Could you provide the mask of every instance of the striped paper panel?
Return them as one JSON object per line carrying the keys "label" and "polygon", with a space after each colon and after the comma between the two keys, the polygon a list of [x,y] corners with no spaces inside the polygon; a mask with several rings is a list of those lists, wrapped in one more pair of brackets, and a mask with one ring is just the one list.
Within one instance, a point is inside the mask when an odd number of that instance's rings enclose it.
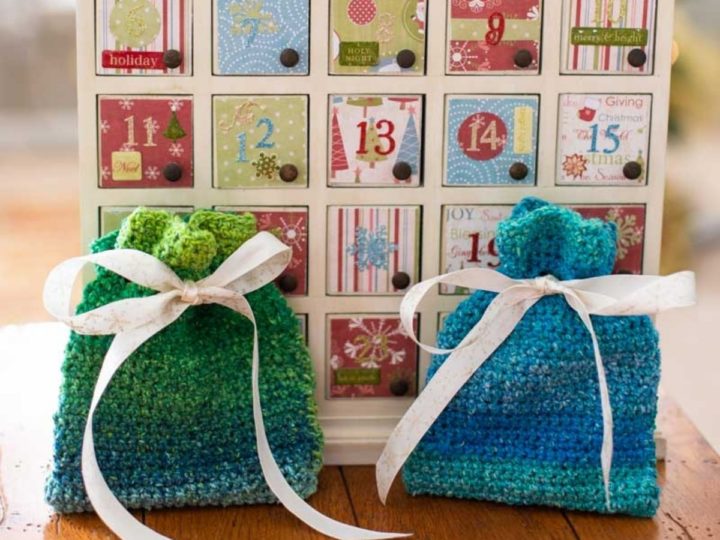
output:
{"label": "striped paper panel", "polygon": [[414,284],[418,277],[420,208],[404,206],[343,206],[330,208],[328,218],[328,294],[403,294],[392,286],[392,277],[399,272],[406,272]]}

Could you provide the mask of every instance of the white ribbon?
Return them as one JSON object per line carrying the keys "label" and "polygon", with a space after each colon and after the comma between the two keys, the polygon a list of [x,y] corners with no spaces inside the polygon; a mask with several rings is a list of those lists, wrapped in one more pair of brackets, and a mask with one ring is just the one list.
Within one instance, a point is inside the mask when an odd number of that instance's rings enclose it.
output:
{"label": "white ribbon", "polygon": [[[325,535],[342,540],[381,539],[403,537],[408,535],[372,531],[344,524],[331,519],[314,509],[295,493],[284,477],[273,456],[265,431],[259,391],[259,348],[257,327],[252,309],[244,295],[271,283],[285,268],[291,259],[291,250],[270,233],[261,232],[240,247],[210,276],[197,282],[184,282],[166,265],[151,255],[137,250],[119,249],[71,259],[62,263],[52,270],[45,285],[44,300],[48,312],[80,334],[93,335],[116,335],[103,361],[94,392],[85,429],[82,448],[82,474],[88,498],[99,516],[113,532],[123,539],[142,540],[167,539],[134,519],[111,492],[99,468],[94,449],[93,419],[96,408],[114,375],[137,348],[154,335],[177,320],[189,307],[204,304],[220,304],[242,314],[252,322],[254,329],[252,367],[253,414],[258,455],[264,477],[269,488],[283,505],[303,522]],[[117,301],[83,314],[73,315],[71,302],[72,288],[83,267],[90,262],[99,265],[137,284],[158,291],[156,295]]]}
{"label": "white ribbon", "polygon": [[[695,301],[694,273],[682,272],[665,277],[626,275],[614,275],[581,280],[559,281],[550,276],[527,280],[514,280],[494,270],[471,268],[429,279],[414,286],[402,301],[400,315],[405,330],[422,348],[434,354],[450,354],[393,431],[376,465],[376,480],[380,499],[385,503],[392,483],[411,453],[453,398],[473,375],[512,332],[528,310],[544,296],[560,294],[578,315],[590,334],[592,341],[599,388],[603,425],[603,436],[600,456],[606,504],[610,510],[610,478],[613,450],[613,418],[605,372],[591,316],[650,315],[667,309],[692,305]],[[456,348],[447,350],[426,346],[418,341],[414,328],[414,315],[424,295],[435,286],[441,283],[498,293],[487,308],[483,316]]]}

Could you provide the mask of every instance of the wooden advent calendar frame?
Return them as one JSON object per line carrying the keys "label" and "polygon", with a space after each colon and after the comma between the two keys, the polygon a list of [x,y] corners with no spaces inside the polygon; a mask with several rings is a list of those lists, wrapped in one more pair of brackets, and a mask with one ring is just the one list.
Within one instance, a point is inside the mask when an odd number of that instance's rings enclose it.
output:
{"label": "wooden advent calendar frame", "polygon": [[[504,74],[446,75],[446,25],[448,0],[430,0],[427,5],[427,43],[425,76],[329,75],[329,0],[313,0],[310,15],[310,74],[306,76],[213,76],[213,2],[195,0],[192,16],[192,76],[96,76],[95,7],[92,1],[78,2],[78,70],[82,237],[85,247],[98,236],[100,207],[149,205],[206,207],[221,206],[309,206],[309,295],[289,298],[291,306],[299,313],[308,314],[309,344],[316,369],[319,412],[326,439],[326,464],[373,464],[393,427],[412,401],[407,398],[326,400],[326,313],[397,313],[402,296],[327,296],[326,291],[326,208],[335,204],[422,205],[421,278],[437,275],[440,268],[441,219],[442,205],[463,204],[513,205],[523,196],[532,195],[567,204],[646,204],[646,220],[643,262],[644,273],[653,274],[659,271],[674,6],[672,0],[658,0],[653,74],[561,75],[561,39],[565,18],[559,0],[544,1],[541,74],[519,76]],[[309,186],[305,189],[213,189],[212,95],[302,94],[309,96]],[[98,186],[97,95],[133,94],[194,95],[194,187],[190,189],[103,189]],[[361,187],[328,187],[328,94],[416,94],[425,95],[423,185],[416,188]],[[442,186],[445,101],[446,94],[540,94],[537,186],[494,186],[452,187]],[[648,184],[640,186],[555,186],[559,94],[564,93],[604,93],[653,94]],[[441,295],[432,291],[420,309],[420,335],[424,342],[433,343],[439,314],[453,310],[461,298]],[[419,380],[423,380],[430,356],[420,355]]]}

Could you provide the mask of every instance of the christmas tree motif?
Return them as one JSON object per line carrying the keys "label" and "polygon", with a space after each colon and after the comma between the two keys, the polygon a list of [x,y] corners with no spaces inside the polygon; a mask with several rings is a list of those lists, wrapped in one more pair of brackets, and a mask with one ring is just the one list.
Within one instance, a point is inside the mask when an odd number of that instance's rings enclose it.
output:
{"label": "christmas tree motif", "polygon": [[412,103],[417,102],[418,98],[414,97],[396,96],[398,97],[389,97],[387,101],[395,102],[400,104],[399,110],[406,110],[407,103]]}
{"label": "christmas tree motif", "polygon": [[369,163],[370,169],[374,169],[376,162],[388,160],[388,156],[380,153],[377,149],[382,149],[382,145],[375,125],[375,119],[370,118],[367,130],[365,153],[356,153],[356,160]]}
{"label": "christmas tree motif", "polygon": [[331,178],[336,178],[336,173],[339,171],[348,170],[349,166],[344,146],[344,142],[342,136],[338,119],[338,108],[333,109],[332,129],[331,168]]}
{"label": "christmas tree motif", "polygon": [[369,107],[379,106],[383,104],[383,99],[380,97],[371,97],[367,97],[347,98],[347,105],[363,107],[363,118],[367,118],[367,111]]}
{"label": "christmas tree motif", "polygon": [[397,162],[404,162],[410,164],[413,175],[418,174],[418,159],[420,152],[419,140],[414,116],[411,112],[403,138],[397,156]]}
{"label": "christmas tree motif", "polygon": [[349,20],[355,24],[361,26],[367,25],[373,21],[377,13],[377,6],[374,0],[351,0],[347,7],[347,12]]}
{"label": "christmas tree motif", "polygon": [[175,141],[185,137],[186,133],[182,127],[178,119],[177,114],[174,109],[172,112],[171,118],[167,127],[163,134],[164,137],[170,140]]}

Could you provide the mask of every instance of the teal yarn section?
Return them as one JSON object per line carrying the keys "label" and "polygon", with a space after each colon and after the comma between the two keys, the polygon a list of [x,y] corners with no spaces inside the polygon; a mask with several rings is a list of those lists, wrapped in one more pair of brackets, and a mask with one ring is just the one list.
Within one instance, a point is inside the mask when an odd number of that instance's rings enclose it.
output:
{"label": "teal yarn section", "polygon": [[[129,508],[145,508],[268,503],[277,502],[264,481],[256,451],[251,388],[252,324],[242,316],[216,304],[190,307],[182,317],[140,347],[116,375],[98,407],[94,424],[96,453],[101,470],[114,494]],[[273,284],[247,295],[258,322],[260,346],[260,389],[265,423],[272,452],[287,481],[305,499],[317,490],[317,476],[322,465],[323,437],[317,420],[314,371],[296,316]],[[210,274],[233,251],[257,232],[253,215],[237,216],[202,210],[183,220],[160,211],[139,209],[126,219],[121,230],[95,241],[94,253],[117,248],[135,248],[151,253],[171,266],[182,279],[200,279]],[[66,350],[59,408],[55,418],[54,466],[46,487],[47,501],[62,513],[90,510],[80,471],[82,438],[93,389],[112,336],[84,336],[73,333]],[[119,299],[155,294],[99,267],[96,278],[86,286],[78,312],[85,312]]]}
{"label": "teal yarn section", "polygon": [[[546,296],[530,309],[514,331],[459,392],[427,433],[408,461],[403,472],[406,489],[413,495],[427,494],[494,501],[518,505],[544,505],[579,510],[653,517],[660,501],[656,475],[654,436],[660,366],[658,335],[649,317],[592,317],[605,366],[614,418],[614,452],[611,476],[611,508],[606,508],[600,459],[603,430],[598,381],[590,335],[576,314],[560,296]],[[532,278],[548,273],[564,280],[610,273],[615,255],[615,229],[598,220],[585,220],[576,213],[535,199],[524,199],[497,231],[502,271],[513,278]],[[454,348],[480,319],[496,294],[478,290],[449,315],[437,339],[440,348]],[[428,372],[429,381],[448,356],[434,356]]]}

